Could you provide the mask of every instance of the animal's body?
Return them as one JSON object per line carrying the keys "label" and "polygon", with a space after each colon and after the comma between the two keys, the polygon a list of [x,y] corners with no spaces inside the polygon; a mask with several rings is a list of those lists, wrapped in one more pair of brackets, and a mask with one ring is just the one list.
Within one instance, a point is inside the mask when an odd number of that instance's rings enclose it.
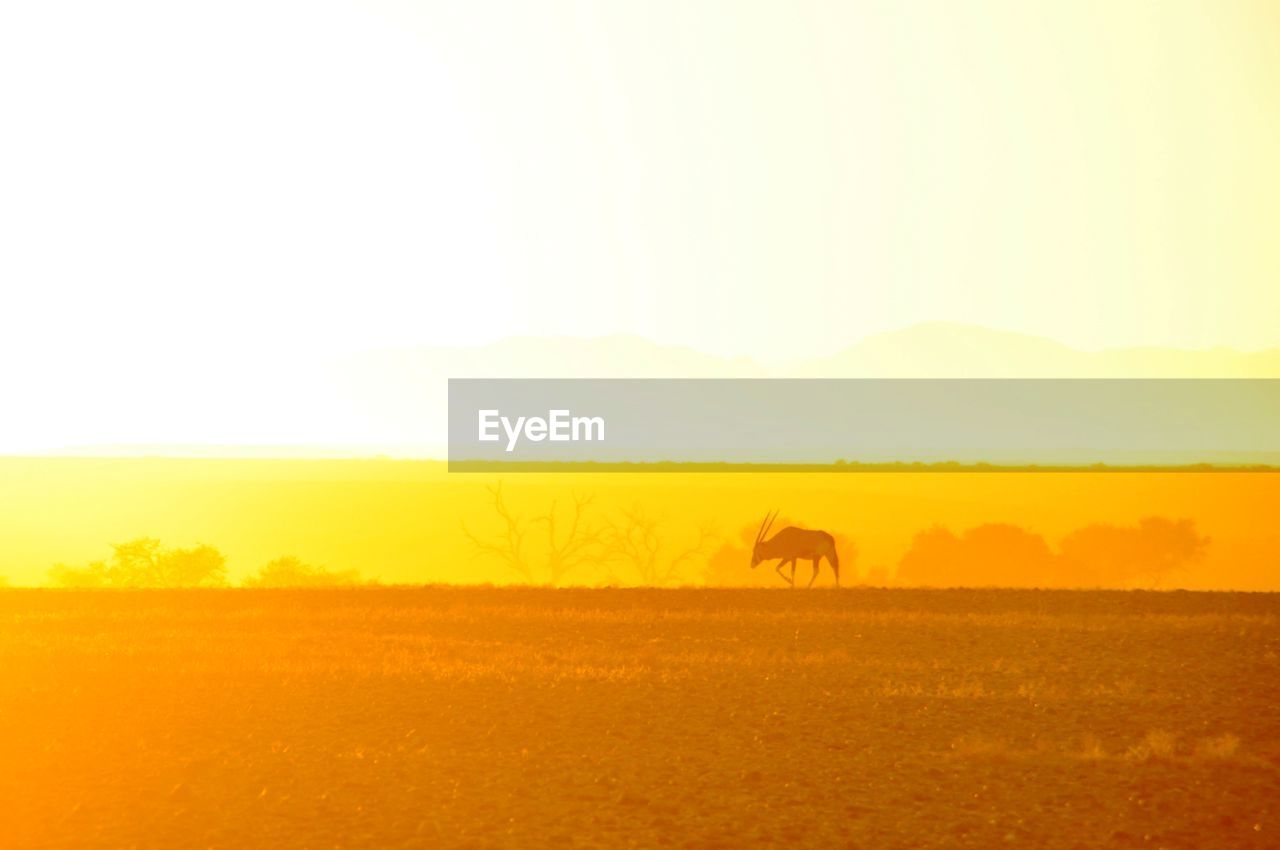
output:
{"label": "animal's body", "polygon": [[[792,526],[785,527],[769,539],[764,539],[776,514],[765,518],[753,547],[751,567],[755,568],[763,561],[779,559],[776,569],[779,575],[794,587],[796,563],[798,559],[811,560],[813,567],[813,574],[807,586],[812,586],[819,573],[821,560],[825,557],[831,565],[835,576],[836,585],[839,586],[839,561],[833,536],[825,531],[805,529]],[[791,569],[789,577],[783,570],[789,562]]]}

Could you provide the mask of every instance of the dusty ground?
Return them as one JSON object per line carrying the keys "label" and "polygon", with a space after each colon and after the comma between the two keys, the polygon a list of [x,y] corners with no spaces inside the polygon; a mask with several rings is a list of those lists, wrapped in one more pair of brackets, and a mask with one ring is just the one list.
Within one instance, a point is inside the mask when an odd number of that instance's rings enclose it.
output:
{"label": "dusty ground", "polygon": [[1028,591],[650,591],[439,588],[312,591],[66,592],[0,591],[0,844],[12,848],[347,847],[736,847],[765,843],[802,847],[1280,847],[1280,596]]}

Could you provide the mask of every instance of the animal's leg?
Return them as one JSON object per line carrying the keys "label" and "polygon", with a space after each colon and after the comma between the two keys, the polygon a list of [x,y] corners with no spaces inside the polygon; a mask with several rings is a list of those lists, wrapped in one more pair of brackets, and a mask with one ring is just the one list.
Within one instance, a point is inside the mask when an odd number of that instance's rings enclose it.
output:
{"label": "animal's leg", "polygon": [[816,580],[819,574],[821,556],[812,558],[813,573],[809,583],[808,583],[807,587],[811,587]]}
{"label": "animal's leg", "polygon": [[790,578],[792,589],[795,585],[795,578],[797,559],[792,557],[791,562],[791,580]]}
{"label": "animal's leg", "polygon": [[785,581],[787,581],[794,586],[794,582],[793,578],[789,578],[784,571],[784,569],[787,563],[786,559],[784,559],[779,561],[776,567],[776,570],[780,576]]}
{"label": "animal's leg", "polygon": [[[834,561],[830,561],[835,575],[835,582],[837,587],[841,586],[840,585],[840,580],[839,565]],[[831,560],[830,558],[827,560]]]}

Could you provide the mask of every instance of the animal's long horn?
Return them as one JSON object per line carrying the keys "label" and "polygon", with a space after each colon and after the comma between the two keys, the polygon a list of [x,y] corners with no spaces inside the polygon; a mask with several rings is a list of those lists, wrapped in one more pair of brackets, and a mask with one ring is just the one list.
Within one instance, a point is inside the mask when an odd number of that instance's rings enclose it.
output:
{"label": "animal's long horn", "polygon": [[776,508],[773,512],[767,514],[758,532],[755,542],[758,545],[765,536],[770,528],[777,514]]}
{"label": "animal's long horn", "polygon": [[755,543],[759,543],[761,537],[763,539],[765,526],[769,526],[769,517],[768,512],[765,511],[764,520],[760,521],[760,525],[759,530],[756,530],[755,537]]}

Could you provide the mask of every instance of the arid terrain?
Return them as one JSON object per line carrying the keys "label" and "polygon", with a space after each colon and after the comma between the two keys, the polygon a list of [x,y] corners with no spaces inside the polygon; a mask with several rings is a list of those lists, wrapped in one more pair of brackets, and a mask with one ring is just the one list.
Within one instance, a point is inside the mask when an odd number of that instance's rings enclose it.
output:
{"label": "arid terrain", "polygon": [[1280,596],[1266,594],[961,590],[654,590],[376,587],[330,590],[0,591],[0,843],[9,848],[574,847],[832,847],[1263,848],[1280,844]]}

